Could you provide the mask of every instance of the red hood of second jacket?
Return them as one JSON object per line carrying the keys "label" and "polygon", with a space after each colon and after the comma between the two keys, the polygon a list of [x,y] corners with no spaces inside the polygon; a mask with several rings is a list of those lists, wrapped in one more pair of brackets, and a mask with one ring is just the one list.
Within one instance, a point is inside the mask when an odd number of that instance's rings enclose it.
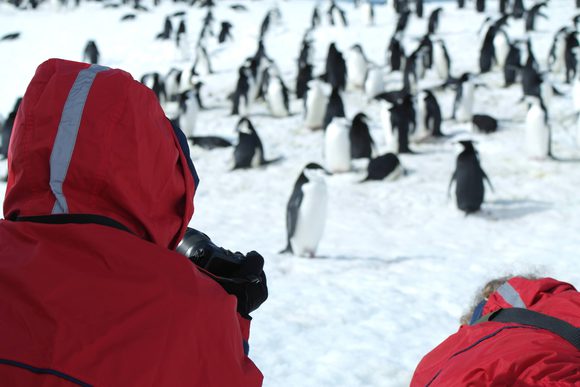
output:
{"label": "red hood of second jacket", "polygon": [[[61,191],[67,202],[66,213],[103,215],[122,223],[138,236],[153,243],[173,249],[182,237],[193,213],[194,179],[187,166],[187,159],[171,126],[153,92],[132,78],[130,74],[118,69],[106,69],[97,73],[87,95]],[[4,204],[4,217],[47,215],[53,213],[57,201],[51,175],[51,156],[61,151],[54,147],[67,100],[75,97],[71,90],[81,71],[90,68],[89,64],[52,59],[40,65],[26,91],[15,121],[8,155],[9,177]]]}

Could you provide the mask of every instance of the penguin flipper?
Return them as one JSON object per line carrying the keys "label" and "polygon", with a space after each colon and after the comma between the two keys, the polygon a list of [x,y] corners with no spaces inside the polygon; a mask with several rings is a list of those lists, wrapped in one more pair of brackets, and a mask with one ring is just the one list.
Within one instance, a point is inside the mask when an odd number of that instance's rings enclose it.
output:
{"label": "penguin flipper", "polygon": [[482,170],[483,177],[487,182],[492,192],[495,193],[495,190],[489,178],[486,173]]}
{"label": "penguin flipper", "polygon": [[456,172],[457,174],[456,170],[451,177],[448,187],[447,194],[447,199],[450,200],[451,198],[451,193],[450,195],[452,185],[454,180],[456,179]]}
{"label": "penguin flipper", "polygon": [[288,246],[289,246],[291,252],[290,240],[295,232],[298,218],[298,214],[303,198],[302,186],[307,180],[303,173],[298,179],[295,184],[293,191],[287,205],[286,221]]}

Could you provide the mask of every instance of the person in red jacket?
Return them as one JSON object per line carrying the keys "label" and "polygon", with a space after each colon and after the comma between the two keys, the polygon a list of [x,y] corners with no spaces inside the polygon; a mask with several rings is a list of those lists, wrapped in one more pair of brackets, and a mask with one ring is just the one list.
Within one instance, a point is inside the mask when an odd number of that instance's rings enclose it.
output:
{"label": "person in red jacket", "polygon": [[580,293],[570,284],[550,278],[507,277],[489,282],[477,300],[475,306],[457,332],[445,340],[422,359],[414,373],[410,386],[580,386]]}
{"label": "person in red jacket", "polygon": [[[28,87],[16,117],[8,154],[9,173],[4,205],[5,220],[0,221],[0,386],[205,386],[261,386],[263,375],[248,357],[249,313],[268,297],[262,257],[253,251],[245,256],[217,248],[216,255],[241,263],[224,272],[212,273],[213,266],[198,267],[175,250],[184,235],[194,210],[193,199],[198,180],[183,134],[168,121],[153,92],[121,70],[52,58],[40,65]],[[193,247],[191,260],[212,257],[209,239],[201,233],[202,248]]]}

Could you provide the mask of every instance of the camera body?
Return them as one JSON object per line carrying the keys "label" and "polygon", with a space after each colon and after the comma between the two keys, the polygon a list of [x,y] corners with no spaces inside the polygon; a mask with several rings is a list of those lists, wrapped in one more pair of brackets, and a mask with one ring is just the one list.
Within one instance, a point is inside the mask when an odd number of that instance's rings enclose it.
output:
{"label": "camera body", "polygon": [[215,245],[207,235],[197,230],[188,227],[183,239],[177,246],[176,251],[190,259],[194,264],[215,275],[221,277],[229,278],[235,275],[245,262],[246,258],[243,254],[230,252]]}

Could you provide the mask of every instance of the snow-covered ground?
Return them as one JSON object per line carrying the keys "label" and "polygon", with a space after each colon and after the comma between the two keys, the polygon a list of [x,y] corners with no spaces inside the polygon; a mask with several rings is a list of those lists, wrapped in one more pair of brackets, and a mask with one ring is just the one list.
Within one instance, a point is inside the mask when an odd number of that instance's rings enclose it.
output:
{"label": "snow-covered ground", "polygon": [[[257,250],[265,256],[270,298],[254,315],[250,355],[265,375],[265,386],[407,386],[420,358],[458,328],[458,319],[470,303],[475,291],[491,278],[509,273],[534,273],[554,277],[580,286],[578,255],[580,247],[580,163],[580,149],[576,148],[569,86],[558,75],[553,79],[566,96],[556,98],[551,108],[555,154],[569,162],[530,161],[523,152],[525,105],[519,103],[521,86],[502,88],[502,75],[497,71],[477,79],[488,86],[476,89],[475,111],[500,118],[500,132],[488,136],[468,133],[470,125],[445,120],[442,131],[455,136],[439,142],[411,145],[418,155],[401,155],[402,165],[411,172],[397,181],[359,184],[364,175],[364,161],[352,172],[328,177],[329,197],[327,226],[315,260],[277,254],[285,245],[285,207],[296,178],[307,161],[322,162],[323,133],[303,128],[301,103],[292,98],[292,116],[282,119],[271,118],[264,104],[254,106],[251,118],[264,144],[266,157],[284,156],[284,162],[259,169],[230,172],[232,149],[207,151],[192,146],[192,156],[201,179],[192,226],[207,232],[220,245],[242,251]],[[17,96],[22,95],[37,65],[51,56],[80,61],[86,40],[95,39],[102,54],[102,65],[126,69],[137,79],[145,72],[191,67],[191,60],[182,60],[173,43],[154,40],[167,14],[187,10],[188,32],[192,48],[206,11],[167,1],[131,21],[119,21],[131,8],[105,9],[102,3],[83,3],[80,9],[55,9],[47,3],[34,11],[19,11],[0,3],[0,35],[21,31],[19,40],[0,42],[0,115],[7,116]],[[214,11],[215,21],[230,20],[235,40],[220,46],[214,38],[209,48],[216,74],[204,75],[203,97],[209,109],[200,113],[196,133],[222,135],[233,139],[237,117],[230,116],[227,95],[233,90],[242,60],[255,52],[260,22],[274,1],[240,1],[250,10],[237,13],[228,7],[234,2],[220,0]],[[344,54],[352,44],[360,43],[370,60],[381,65],[396,21],[393,11],[385,6],[376,7],[376,26],[365,27],[361,14],[351,4],[341,3],[351,20],[348,28],[324,26],[314,31],[316,74],[321,74],[329,42],[334,42]],[[482,165],[494,184],[495,193],[487,191],[482,213],[466,217],[447,196],[447,186],[454,167],[459,136],[476,138]],[[471,2],[466,10],[457,10],[454,2],[425,4],[425,15],[440,4],[445,8],[440,31],[452,58],[452,73],[457,76],[465,71],[478,72],[479,29],[486,15],[475,13]],[[314,1],[278,1],[283,19],[266,38],[266,53],[276,61],[288,86],[294,88],[300,41],[309,23]],[[572,1],[551,1],[547,12],[549,20],[539,19],[538,32],[531,33],[535,55],[544,69],[553,33],[577,14]],[[382,153],[385,143],[379,120],[379,104],[368,101],[361,91],[349,91],[344,97],[348,118],[363,110],[371,117],[372,134]],[[405,41],[408,53],[426,29],[426,19],[412,17]],[[453,95],[451,91],[436,92],[445,118],[450,118]],[[509,21],[510,37],[525,37],[523,21]],[[387,88],[399,87],[400,74],[389,74]],[[432,72],[419,85],[430,86],[440,82]],[[489,2],[487,15],[497,16],[497,2]]]}

